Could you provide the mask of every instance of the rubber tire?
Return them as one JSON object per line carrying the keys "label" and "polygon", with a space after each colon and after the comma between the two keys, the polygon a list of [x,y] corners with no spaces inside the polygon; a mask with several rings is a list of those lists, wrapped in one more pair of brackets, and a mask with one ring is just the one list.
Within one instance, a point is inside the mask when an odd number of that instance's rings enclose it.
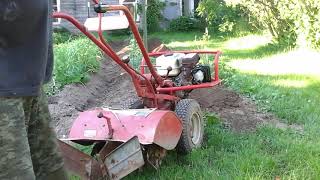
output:
{"label": "rubber tire", "polygon": [[126,101],[124,105],[122,105],[122,109],[143,109],[144,107],[144,106],[141,100],[137,99],[128,99],[130,100]]}
{"label": "rubber tire", "polygon": [[[202,145],[203,141],[205,124],[199,103],[196,100],[192,99],[182,99],[177,103],[175,111],[177,115],[182,121],[183,129],[182,134],[178,143],[176,147],[177,152],[180,154],[186,154],[190,153],[193,149],[200,148]],[[191,137],[189,136],[190,132],[189,133],[190,129],[189,126],[191,119],[195,113],[198,113],[200,117],[200,128],[201,126],[200,138],[199,142],[196,144],[193,143]]]}

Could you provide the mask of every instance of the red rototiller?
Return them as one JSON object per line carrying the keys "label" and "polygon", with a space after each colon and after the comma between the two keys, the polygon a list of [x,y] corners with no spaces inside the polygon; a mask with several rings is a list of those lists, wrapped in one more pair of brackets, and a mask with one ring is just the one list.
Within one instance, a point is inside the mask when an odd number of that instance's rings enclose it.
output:
{"label": "red rototiller", "polygon": [[[74,122],[68,138],[58,143],[65,159],[67,169],[85,179],[120,179],[147,163],[154,167],[158,167],[167,150],[175,150],[179,153],[185,154],[202,145],[204,130],[204,121],[199,104],[194,99],[187,99],[189,93],[195,89],[212,87],[220,83],[218,72],[218,62],[221,51],[178,51],[147,53],[137,27],[131,14],[127,7],[122,5],[104,5],[96,2],[95,10],[98,14],[99,20],[98,39],[73,17],[63,13],[55,13],[53,17],[68,20],[90,39],[107,55],[126,71],[131,77],[139,99],[130,103],[126,109],[119,110],[104,108],[98,108],[80,113],[78,117]],[[101,23],[102,14],[110,11],[123,11],[143,56],[140,67],[140,73],[129,65],[130,57],[120,58],[105,41],[102,36]],[[94,145],[91,156],[82,152],[63,141],[71,141],[83,145]],[[213,78],[211,74],[211,67],[199,63],[201,54],[209,54],[213,56]],[[150,57],[156,58],[156,63],[152,64]]]}

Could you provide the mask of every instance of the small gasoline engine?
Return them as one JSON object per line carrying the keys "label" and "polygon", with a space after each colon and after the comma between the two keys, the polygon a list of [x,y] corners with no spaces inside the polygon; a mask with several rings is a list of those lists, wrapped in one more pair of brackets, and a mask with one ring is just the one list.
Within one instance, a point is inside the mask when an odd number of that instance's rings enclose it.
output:
{"label": "small gasoline engine", "polygon": [[[166,78],[172,80],[172,81],[176,87],[182,86],[193,85],[209,82],[211,82],[211,71],[209,66],[200,64],[200,58],[199,54],[195,53],[190,53],[186,54],[182,53],[170,53],[172,54],[167,54],[160,56],[156,59],[156,63],[157,71],[161,76]],[[176,91],[176,95],[181,98],[186,98],[191,91],[192,90],[185,90],[183,91]]]}

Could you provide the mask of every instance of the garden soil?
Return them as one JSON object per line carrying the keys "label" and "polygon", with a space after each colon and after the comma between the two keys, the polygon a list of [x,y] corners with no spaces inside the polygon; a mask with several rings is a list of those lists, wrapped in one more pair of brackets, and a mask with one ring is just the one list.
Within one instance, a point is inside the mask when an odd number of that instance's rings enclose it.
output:
{"label": "garden soil", "polygon": [[[118,108],[125,104],[128,100],[137,98],[131,79],[128,74],[123,71],[120,67],[108,58],[102,61],[101,69],[96,73],[92,75],[90,81],[85,84],[74,84],[65,86],[63,90],[54,96],[49,97],[49,107],[53,120],[53,124],[59,138],[66,138],[74,120],[77,116],[79,112],[97,107],[111,107]],[[194,98],[199,102],[203,109],[203,111],[214,113],[220,118],[227,127],[237,132],[250,131],[255,130],[257,126],[266,123],[270,123],[280,128],[291,128],[291,127],[279,121],[272,115],[259,112],[255,104],[246,98],[241,96],[238,94],[221,86],[208,89],[201,89],[195,90],[191,93],[190,98]],[[117,51],[120,56],[124,55],[128,50],[127,46],[128,42],[121,42],[111,43],[112,48]],[[151,46],[149,49],[154,49],[163,46],[159,40],[155,39],[150,42]],[[301,127],[294,127],[296,129]]]}

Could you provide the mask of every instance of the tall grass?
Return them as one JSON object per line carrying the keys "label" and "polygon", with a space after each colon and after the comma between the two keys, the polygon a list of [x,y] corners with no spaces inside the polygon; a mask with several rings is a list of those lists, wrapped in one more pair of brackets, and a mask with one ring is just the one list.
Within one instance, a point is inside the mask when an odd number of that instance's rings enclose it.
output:
{"label": "tall grass", "polygon": [[46,89],[48,94],[52,94],[56,93],[59,89],[68,84],[75,83],[84,83],[88,81],[90,77],[89,74],[98,71],[100,66],[100,62],[102,55],[98,48],[88,39],[83,37],[81,37],[76,39],[62,43],[54,45],[54,64],[53,79],[51,83],[47,85]]}

